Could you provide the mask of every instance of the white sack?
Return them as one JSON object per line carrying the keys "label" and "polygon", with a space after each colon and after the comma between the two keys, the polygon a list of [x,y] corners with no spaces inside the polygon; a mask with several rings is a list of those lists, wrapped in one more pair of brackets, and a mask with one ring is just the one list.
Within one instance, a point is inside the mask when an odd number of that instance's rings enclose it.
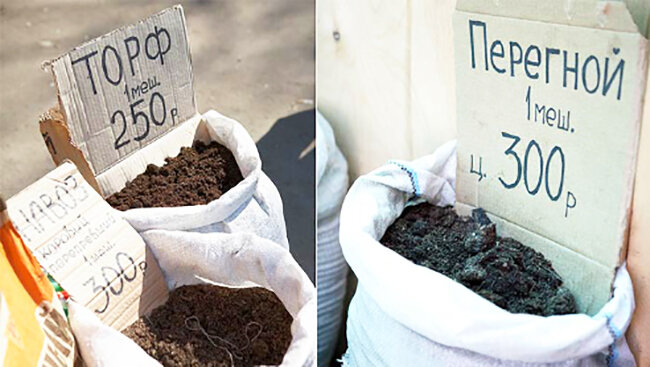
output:
{"label": "white sack", "polygon": [[[233,287],[261,286],[274,292],[294,319],[291,327],[292,341],[281,365],[295,367],[316,365],[316,296],[314,287],[307,276],[288,251],[277,244],[254,235],[242,233],[232,234],[213,233],[208,234],[174,231],[152,230],[142,233],[143,237],[162,269],[169,289],[191,284],[208,283]],[[88,366],[160,366],[132,341],[117,331],[101,323],[95,315],[80,305],[71,304],[70,322],[82,356]]]}
{"label": "white sack", "polygon": [[317,189],[317,210],[318,218],[325,218],[334,215],[338,216],[344,198],[348,187],[348,167],[345,158],[336,144],[334,133],[330,125],[321,114],[317,111],[316,138],[316,179]]}
{"label": "white sack", "polygon": [[280,244],[286,248],[289,247],[280,194],[275,186],[262,170],[261,160],[255,143],[243,126],[236,121],[211,110],[202,115],[201,121],[197,124],[194,139],[206,142],[215,141],[223,145],[233,153],[244,179],[218,199],[204,205],[158,208],[137,208],[122,212],[122,216],[139,232],[154,229],[231,233],[244,232],[252,233]]}
{"label": "white sack", "polygon": [[546,317],[509,313],[444,275],[415,264],[377,242],[387,228],[401,213],[408,201],[416,195],[432,204],[449,205],[455,201],[454,188],[456,164],[455,141],[441,147],[432,155],[410,162],[392,162],[358,179],[347,194],[341,211],[340,240],[345,258],[359,280],[359,286],[350,306],[347,326],[349,347],[343,363],[347,366],[461,366],[467,365],[536,366],[555,363],[559,366],[585,366],[594,361],[602,364],[615,338],[620,340],[612,350],[617,366],[632,364],[622,336],[628,326],[634,305],[631,280],[623,265],[616,278],[614,296],[595,317],[579,314]]}
{"label": "white sack", "polygon": [[318,363],[320,367],[328,366],[334,352],[341,324],[344,297],[346,292],[346,280],[348,268],[343,257],[338,238],[340,209],[348,186],[347,162],[336,144],[334,134],[329,124],[321,114],[317,111],[316,138],[316,147],[317,217],[318,221],[317,238],[317,265],[318,319]]}

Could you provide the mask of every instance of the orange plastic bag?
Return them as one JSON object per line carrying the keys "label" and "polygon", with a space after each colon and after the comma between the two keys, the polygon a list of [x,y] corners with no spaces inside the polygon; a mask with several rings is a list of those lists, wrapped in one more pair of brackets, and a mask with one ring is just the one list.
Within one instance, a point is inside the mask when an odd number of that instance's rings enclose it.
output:
{"label": "orange plastic bag", "polygon": [[72,333],[54,289],[45,273],[24,243],[7,215],[5,204],[0,197],[0,281],[0,359],[4,366],[16,367],[43,366],[73,366],[75,354],[74,339]]}

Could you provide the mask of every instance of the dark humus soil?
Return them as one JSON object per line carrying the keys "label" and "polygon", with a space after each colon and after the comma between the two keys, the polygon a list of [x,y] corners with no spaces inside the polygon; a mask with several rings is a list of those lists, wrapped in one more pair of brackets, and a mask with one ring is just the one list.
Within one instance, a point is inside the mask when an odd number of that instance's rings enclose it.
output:
{"label": "dark humus soil", "polygon": [[145,172],[139,175],[123,189],[107,198],[109,204],[119,210],[148,207],[171,207],[206,204],[216,199],[243,180],[240,170],[232,153],[225,147],[215,142],[206,145],[201,142],[195,142],[192,148],[186,147],[181,149],[180,154],[176,157],[166,159],[166,164],[161,167],[151,164],[147,168]]}
{"label": "dark humus soil", "polygon": [[526,313],[544,316],[577,313],[575,299],[569,290],[562,286],[563,281],[543,255],[513,239],[497,237],[495,226],[488,218],[482,209],[473,210],[472,217],[459,217],[451,207],[439,207],[425,203],[406,208],[400,217],[389,227],[381,240],[382,244],[417,264],[427,267],[445,275],[462,284],[502,308],[514,313]]}
{"label": "dark humus soil", "polygon": [[291,330],[292,318],[274,293],[263,288],[241,288],[235,289],[203,284],[202,285],[182,286],[172,291],[167,302],[154,310],[148,317],[142,317],[122,332],[132,339],[150,355],[165,366],[232,366],[277,365],[281,363],[292,339]]}

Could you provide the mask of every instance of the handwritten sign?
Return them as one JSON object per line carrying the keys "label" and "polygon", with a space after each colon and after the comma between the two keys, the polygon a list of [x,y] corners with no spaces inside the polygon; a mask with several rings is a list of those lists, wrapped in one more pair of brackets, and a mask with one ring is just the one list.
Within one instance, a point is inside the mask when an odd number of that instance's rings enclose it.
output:
{"label": "handwritten sign", "polygon": [[141,237],[87,183],[73,164],[68,162],[63,164],[29,187],[10,199],[7,204],[10,217],[25,243],[32,251],[43,268],[50,273],[75,300],[92,310],[107,324],[119,330],[129,325],[139,317],[164,301],[167,291],[163,276],[154,258],[149,253]]}
{"label": "handwritten sign", "polygon": [[191,61],[183,11],[180,6],[174,6],[135,24],[118,29],[82,45],[51,62],[61,104],[73,142],[83,153],[97,176],[130,154],[153,141],[168,131],[196,114]]}
{"label": "handwritten sign", "polygon": [[646,40],[637,32],[580,27],[458,11],[454,18],[457,89],[458,162],[457,181],[457,200],[460,207],[482,207],[494,216],[506,233],[526,237],[526,242],[549,257],[574,293],[583,312],[594,313],[608,300],[615,269],[619,264],[627,230],[640,122],[640,111],[644,73]]}

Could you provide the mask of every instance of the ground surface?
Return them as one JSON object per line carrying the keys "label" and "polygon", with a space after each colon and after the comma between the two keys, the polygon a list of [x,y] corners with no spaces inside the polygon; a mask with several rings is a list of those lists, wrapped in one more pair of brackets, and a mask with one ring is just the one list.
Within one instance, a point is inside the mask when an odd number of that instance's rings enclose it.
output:
{"label": "ground surface", "polygon": [[[196,1],[182,2],[186,16],[193,62],[195,90],[199,111],[214,109],[241,122],[257,142],[279,118],[313,107],[314,88],[314,2],[295,0],[258,1],[254,0],[220,1]],[[55,58],[77,45],[120,26],[131,23],[179,2],[175,1],[152,1],[0,0],[0,78],[3,86],[0,90],[0,163],[3,173],[0,177],[0,193],[9,197],[39,178],[54,167],[40,135],[37,123],[39,115],[56,103],[56,95],[51,76],[40,68],[42,61]]]}
{"label": "ground surface", "polygon": [[263,170],[276,185],[282,198],[285,218],[287,225],[287,233],[292,253],[314,284],[315,282],[315,149],[311,148],[315,134],[315,109],[303,111],[278,120],[271,129],[257,144],[262,160]]}
{"label": "ground surface", "polygon": [[[78,44],[104,34],[120,26],[131,23],[180,2],[185,10],[192,54],[195,92],[200,112],[214,109],[241,122],[258,142],[276,123],[301,111],[313,108],[314,92],[314,2],[298,0],[145,1],[19,0],[0,0],[0,89],[0,195],[10,197],[55,168],[40,135],[37,122],[40,115],[56,103],[56,94],[51,76],[40,68],[42,61],[55,58]],[[293,198],[289,197],[296,189],[294,177],[280,174],[272,178],[283,198],[290,243],[296,258],[313,280],[314,236],[313,197],[296,205],[291,204]],[[266,140],[262,159],[265,165],[280,158],[289,160],[279,165],[294,166],[308,176],[299,182],[310,181],[304,162],[313,162],[313,153],[300,159],[299,155],[313,140],[313,132],[310,140],[290,141],[277,134]],[[313,130],[314,120],[299,116],[301,125],[292,125],[303,134]],[[312,187],[298,188],[301,193],[314,192]]]}

